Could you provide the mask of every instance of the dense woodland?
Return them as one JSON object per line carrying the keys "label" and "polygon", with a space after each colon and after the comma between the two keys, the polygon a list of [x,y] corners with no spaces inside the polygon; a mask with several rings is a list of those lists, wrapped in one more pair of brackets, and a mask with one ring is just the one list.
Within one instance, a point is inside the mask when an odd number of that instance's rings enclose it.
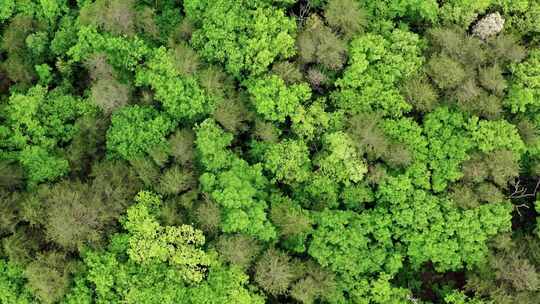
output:
{"label": "dense woodland", "polygon": [[540,203],[535,200],[540,181],[540,0],[0,0],[0,304],[44,303],[213,304],[311,303],[406,304],[540,304]]}

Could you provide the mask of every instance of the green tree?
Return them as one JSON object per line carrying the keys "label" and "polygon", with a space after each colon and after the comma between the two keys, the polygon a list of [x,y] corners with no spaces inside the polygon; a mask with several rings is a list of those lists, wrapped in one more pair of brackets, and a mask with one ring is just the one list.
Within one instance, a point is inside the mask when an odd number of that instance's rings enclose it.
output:
{"label": "green tree", "polygon": [[269,170],[274,176],[274,180],[280,181],[294,185],[295,184],[305,182],[310,178],[311,172],[311,164],[308,147],[303,141],[297,140],[285,140],[279,143],[270,145],[265,155],[265,169]]}
{"label": "green tree", "polygon": [[1,145],[5,149],[4,153],[11,152],[15,159],[19,160],[26,172],[30,183],[37,183],[49,180],[53,180],[67,173],[69,168],[67,160],[63,158],[59,150],[59,146],[69,143],[77,131],[73,121],[83,114],[91,111],[91,107],[73,96],[64,94],[60,89],[48,92],[46,88],[36,85],[25,94],[15,93],[10,97],[4,113],[6,123],[3,128]]}
{"label": "green tree", "polygon": [[294,55],[294,37],[296,30],[296,26],[293,20],[285,16],[284,10],[280,8],[271,6],[268,1],[254,1],[248,2],[236,0],[232,1],[221,0],[217,2],[205,0],[190,0],[184,2],[184,8],[187,17],[195,23],[197,30],[193,33],[192,42],[201,55],[209,61],[223,63],[227,72],[239,79],[251,75],[257,75],[263,73],[274,60],[288,58]]}
{"label": "green tree", "polygon": [[151,107],[134,105],[134,106],[125,107],[114,113],[111,119],[111,126],[107,132],[107,148],[111,155],[119,157],[128,160],[132,160],[149,152],[156,147],[166,145],[166,137],[172,129],[173,125],[170,119]]}
{"label": "green tree", "polygon": [[324,9],[324,15],[325,19],[330,26],[341,33],[346,38],[350,38],[354,35],[362,32],[367,25],[367,17],[365,12],[356,1],[346,0],[329,0]]}
{"label": "green tree", "polygon": [[204,277],[203,270],[212,263],[212,259],[200,247],[206,242],[202,232],[188,225],[162,227],[152,214],[162,203],[160,197],[150,192],[143,191],[139,193],[135,199],[137,204],[128,209],[126,217],[123,221],[123,226],[129,234],[129,238],[127,252],[129,258],[135,262],[143,264],[151,263],[155,261],[163,262],[167,262],[171,265],[180,269],[181,276],[184,281],[197,283],[202,281]]}
{"label": "green tree", "polygon": [[397,117],[410,110],[411,106],[405,101],[398,90],[398,86],[403,80],[417,72],[423,62],[418,36],[410,32],[395,29],[387,38],[371,33],[359,37],[353,40],[350,47],[350,65],[346,68],[342,78],[338,79],[335,84],[339,90],[333,94],[333,101],[338,107],[352,114],[368,111],[378,111],[382,114]]}
{"label": "green tree", "polygon": [[223,216],[221,225],[223,232],[231,233],[234,232],[241,232],[265,241],[275,239],[276,235],[276,231],[267,218],[266,212],[267,204],[267,190],[269,183],[262,173],[262,165],[258,164],[251,166],[245,161],[241,159],[236,159],[230,164],[231,168],[215,174],[209,172],[201,174],[200,181],[202,189],[207,194],[221,206]]}
{"label": "green tree", "polygon": [[247,82],[247,88],[254,106],[258,114],[262,115],[266,119],[271,121],[284,122],[286,118],[294,114],[305,103],[311,98],[311,92],[308,86],[304,83],[287,86],[283,80],[275,75],[261,77],[263,78],[252,79]]}
{"label": "green tree", "polygon": [[327,176],[333,180],[341,182],[347,185],[351,183],[356,183],[362,180],[367,171],[367,167],[365,163],[361,158],[351,138],[346,133],[340,132],[330,133],[323,137],[324,150],[320,154],[316,156],[315,163],[318,169],[321,174]]}
{"label": "green tree", "polygon": [[25,285],[26,281],[23,270],[19,266],[12,263],[3,259],[0,262],[0,274],[1,272],[0,281],[0,300],[3,303],[18,303],[22,304],[31,303],[35,301],[29,290]]}
{"label": "green tree", "polygon": [[162,103],[166,113],[175,121],[186,119],[192,120],[202,115],[210,113],[213,109],[213,105],[214,101],[208,96],[200,86],[196,78],[189,76],[183,76],[175,67],[172,58],[165,48],[158,48],[152,55],[148,62],[146,68],[141,68],[137,71],[136,82],[137,86],[148,85],[155,91],[155,98]]}

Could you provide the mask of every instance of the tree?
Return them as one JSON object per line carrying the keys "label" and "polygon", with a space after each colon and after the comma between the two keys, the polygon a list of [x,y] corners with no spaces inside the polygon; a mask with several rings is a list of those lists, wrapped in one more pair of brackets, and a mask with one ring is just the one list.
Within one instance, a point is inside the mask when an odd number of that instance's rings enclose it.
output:
{"label": "tree", "polygon": [[166,137],[174,126],[170,119],[151,107],[134,105],[134,106],[125,107],[114,113],[111,119],[111,126],[107,132],[107,149],[112,156],[120,157],[126,160],[132,160],[149,152],[156,147],[166,145]]}
{"label": "tree", "polygon": [[0,277],[0,300],[4,303],[20,303],[22,304],[31,303],[35,301],[29,290],[25,285],[24,271],[19,266],[8,261],[2,259],[0,262],[0,273],[2,274]]}
{"label": "tree", "polygon": [[59,153],[59,146],[69,143],[77,131],[73,122],[83,114],[91,111],[91,107],[73,96],[64,94],[60,89],[48,92],[46,88],[39,86],[34,86],[25,94],[16,93],[12,94],[5,109],[6,124],[2,137],[2,144],[3,148],[14,153],[14,158],[18,160],[25,170],[30,184],[34,184],[49,180],[53,180],[67,173],[69,168],[68,162]]}
{"label": "tree", "polygon": [[39,256],[27,266],[24,273],[28,281],[27,288],[32,291],[32,294],[43,303],[48,304],[56,303],[58,301],[67,293],[69,286],[69,276],[73,266],[67,261],[66,256],[61,253],[53,251]]}
{"label": "tree", "polygon": [[324,15],[325,19],[330,26],[341,33],[344,37],[348,39],[363,31],[367,24],[367,19],[366,12],[361,8],[359,4],[354,1],[348,0],[329,0],[324,9]]}
{"label": "tree", "polygon": [[285,59],[294,55],[294,37],[296,30],[296,26],[293,20],[286,17],[283,9],[269,5],[267,1],[255,1],[247,3],[239,0],[231,1],[224,1],[190,0],[184,2],[184,8],[187,17],[195,23],[197,30],[193,33],[192,42],[195,48],[199,50],[201,55],[209,61],[223,63],[227,72],[237,78],[242,79],[250,75],[258,75],[263,73],[275,59]]}
{"label": "tree", "polygon": [[242,234],[236,234],[232,235],[222,235],[218,240],[216,244],[217,251],[224,260],[241,268],[242,269],[248,269],[262,250],[262,247],[260,242],[253,238]]}
{"label": "tree", "polygon": [[297,43],[300,59],[305,63],[315,63],[320,64],[329,69],[334,70],[338,70],[342,68],[346,58],[346,44],[335,35],[330,28],[326,27],[321,19],[315,15],[311,15],[307,20],[302,30],[299,34],[297,39]]}
{"label": "tree", "polygon": [[295,184],[305,182],[310,178],[311,170],[311,162],[309,156],[309,151],[307,145],[302,141],[286,140],[279,143],[271,145],[266,152],[264,167],[274,175],[274,180],[279,181],[294,185]]}
{"label": "tree", "polygon": [[469,157],[467,153],[474,145],[465,128],[467,123],[463,114],[459,112],[452,111],[446,108],[440,108],[424,117],[424,132],[429,142],[429,149],[431,152],[429,156],[429,166],[432,173],[432,184],[433,190],[439,192],[444,190],[450,182],[457,180],[462,177],[462,173],[459,169],[459,165],[464,161],[468,160]]}
{"label": "tree", "polygon": [[120,2],[108,0],[99,0],[92,3],[87,3],[83,5],[80,11],[80,20],[83,25],[92,25],[105,31],[118,35],[124,34],[125,35],[131,36],[135,34],[135,17],[136,13],[134,0],[129,0]]}
{"label": "tree", "polygon": [[247,88],[254,106],[258,114],[262,115],[267,120],[279,122],[284,122],[286,118],[292,115],[306,102],[311,98],[311,92],[308,86],[304,83],[287,86],[282,79],[275,75],[271,75],[262,78],[252,79],[247,82]]}
{"label": "tree", "polygon": [[294,265],[292,264],[288,255],[270,247],[261,257],[255,266],[255,282],[270,295],[276,296],[285,294],[288,290],[290,285],[295,277]]}
{"label": "tree", "polygon": [[227,233],[240,232],[253,236],[261,240],[267,241],[276,238],[276,233],[275,229],[268,220],[265,211],[267,207],[267,195],[266,191],[269,181],[262,175],[262,165],[259,164],[251,166],[245,161],[241,159],[235,159],[231,164],[230,169],[215,173],[206,172],[201,175],[200,180],[202,190],[221,206],[223,216],[221,225],[222,231]]}
{"label": "tree", "polygon": [[438,104],[438,92],[434,89],[425,76],[419,76],[409,79],[403,86],[402,91],[406,100],[412,105],[415,110],[422,112],[431,112]]}
{"label": "tree", "polygon": [[195,188],[196,184],[196,178],[193,173],[177,166],[168,169],[164,171],[159,180],[157,188],[159,192],[165,195],[174,195],[179,194],[193,188]]}
{"label": "tree", "polygon": [[431,57],[427,64],[428,66],[428,73],[438,87],[443,90],[456,88],[458,86],[462,83],[466,77],[466,73],[464,69],[460,63],[445,55],[439,55],[441,56]]}
{"label": "tree", "polygon": [[143,264],[149,264],[155,261],[163,262],[167,262],[171,265],[180,269],[181,276],[184,281],[197,283],[203,280],[204,276],[204,268],[209,266],[213,260],[200,248],[204,243],[205,239],[203,233],[188,225],[162,227],[152,214],[161,203],[160,197],[152,193],[143,191],[139,193],[135,199],[137,204],[128,209],[126,217],[123,222],[123,226],[129,232],[129,238],[127,252],[129,258],[135,262]]}
{"label": "tree", "polygon": [[508,95],[505,104],[513,113],[529,111],[537,111],[538,105],[537,106],[538,95],[540,91],[539,87],[538,76],[540,74],[540,70],[538,70],[538,62],[540,62],[540,52],[535,51],[531,51],[528,58],[524,62],[511,65],[512,77],[512,81],[509,87]]}
{"label": "tree", "polygon": [[367,166],[361,158],[352,140],[346,133],[340,132],[330,133],[323,137],[324,149],[320,154],[316,156],[315,164],[321,174],[347,185],[361,181],[367,171]]}
{"label": "tree", "polygon": [[333,96],[334,103],[340,108],[352,114],[369,111],[379,111],[381,114],[396,117],[400,116],[412,108],[399,93],[398,86],[401,81],[417,72],[423,62],[418,36],[412,33],[400,30],[394,30],[387,38],[373,34],[367,34],[352,40],[350,48],[350,65],[345,70],[342,78],[338,79],[335,83],[339,90]]}
{"label": "tree", "polygon": [[182,76],[178,70],[174,67],[174,63],[171,57],[165,48],[158,48],[147,63],[147,68],[142,68],[137,71],[136,82],[137,86],[148,85],[155,91],[155,98],[161,102],[167,114],[175,121],[179,121],[185,119],[193,120],[202,115],[210,113],[213,109],[214,100],[207,96],[194,77],[186,76]]}
{"label": "tree", "polygon": [[313,221],[308,211],[302,208],[295,202],[287,197],[275,195],[271,199],[272,202],[270,214],[270,218],[272,222],[277,228],[280,236],[283,240],[283,246],[294,252],[304,252],[306,249],[307,238],[312,230]]}

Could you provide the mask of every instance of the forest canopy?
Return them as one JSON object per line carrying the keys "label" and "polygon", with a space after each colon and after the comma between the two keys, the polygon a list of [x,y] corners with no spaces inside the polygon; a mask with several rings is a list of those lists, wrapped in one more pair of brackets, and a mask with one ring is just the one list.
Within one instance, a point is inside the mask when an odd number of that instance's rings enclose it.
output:
{"label": "forest canopy", "polygon": [[124,304],[261,304],[265,303],[334,304],[540,304],[540,131],[540,0],[1,0],[0,5],[0,304]]}

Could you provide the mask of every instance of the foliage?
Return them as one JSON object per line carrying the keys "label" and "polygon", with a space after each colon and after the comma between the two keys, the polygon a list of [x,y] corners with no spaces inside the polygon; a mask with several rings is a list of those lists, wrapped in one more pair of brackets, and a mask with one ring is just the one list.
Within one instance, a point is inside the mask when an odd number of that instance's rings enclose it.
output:
{"label": "foliage", "polygon": [[279,76],[273,75],[249,81],[247,87],[256,111],[266,119],[271,121],[284,122],[287,117],[293,115],[311,96],[310,88],[304,84],[295,84],[288,86],[285,83]]}
{"label": "foliage", "polygon": [[[74,0],[4,0],[0,2],[0,303],[113,303],[171,304],[354,303],[365,304],[418,303],[489,304],[540,303],[540,256],[538,182],[540,176],[539,39],[540,2],[533,0],[308,0]],[[478,35],[477,29],[489,23],[484,15],[501,16],[493,35]]]}
{"label": "foliage", "polygon": [[250,75],[255,75],[263,73],[274,60],[291,57],[294,53],[294,36],[296,29],[295,23],[285,15],[283,9],[267,5],[268,1],[227,1],[189,0],[184,2],[184,9],[188,18],[195,22],[200,28],[193,33],[192,42],[196,48],[200,50],[201,55],[208,60],[224,64],[226,70],[235,77],[240,78]]}
{"label": "foliage", "polygon": [[3,115],[6,123],[2,128],[2,146],[5,151],[13,151],[15,159],[19,161],[25,170],[30,182],[37,183],[49,180],[54,180],[68,172],[68,162],[59,154],[58,147],[69,142],[77,131],[73,123],[75,119],[91,109],[88,105],[72,96],[63,94],[60,90],[48,92],[46,88],[36,85],[25,94],[13,93],[9,99]]}
{"label": "foliage", "polygon": [[203,114],[206,114],[212,111],[212,101],[204,92],[195,78],[187,76],[182,77],[179,70],[174,67],[174,62],[171,57],[164,48],[159,48],[155,52],[147,64],[148,68],[139,70],[136,76],[136,85],[149,85],[155,92],[155,98],[162,103],[166,113],[175,121],[186,119],[193,119]]}
{"label": "foliage", "polygon": [[163,115],[151,107],[134,105],[134,106],[125,107],[114,113],[111,119],[111,126],[107,133],[107,148],[112,155],[121,157],[127,160],[130,160],[149,152],[156,147],[165,145],[166,141],[165,137],[170,131],[173,125],[171,121],[168,117]]}
{"label": "foliage", "polygon": [[397,117],[410,110],[410,106],[400,94],[397,86],[404,79],[414,74],[422,64],[423,60],[420,54],[421,50],[418,36],[409,32],[395,29],[387,38],[379,35],[369,34],[361,36],[351,42],[350,51],[350,64],[345,71],[342,78],[336,80],[336,85],[340,90],[334,95],[334,101],[337,106],[353,114],[365,111],[378,111],[382,114]]}

